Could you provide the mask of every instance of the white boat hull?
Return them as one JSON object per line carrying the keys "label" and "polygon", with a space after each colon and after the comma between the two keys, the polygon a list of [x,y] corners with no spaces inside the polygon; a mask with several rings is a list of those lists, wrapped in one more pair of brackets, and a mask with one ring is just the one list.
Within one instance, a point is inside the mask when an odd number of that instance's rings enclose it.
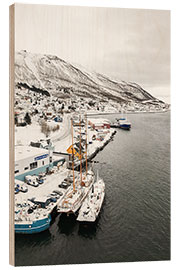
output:
{"label": "white boat hull", "polygon": [[94,185],[94,191],[91,190],[91,191],[88,196],[83,203],[79,211],[79,214],[77,218],[77,221],[84,222],[95,222],[97,217],[98,217],[100,211],[104,200],[105,192],[105,185],[102,179],[99,179]]}
{"label": "white boat hull", "polygon": [[[74,214],[78,211],[88,194],[91,189],[94,182],[94,175],[90,174],[91,180],[90,184],[88,186],[84,186],[84,187],[79,186],[79,189],[76,190],[74,194],[72,188],[71,191],[67,192],[66,196],[62,202],[61,203],[57,208],[57,212],[62,213],[74,213]],[[72,193],[72,197],[71,195]]]}

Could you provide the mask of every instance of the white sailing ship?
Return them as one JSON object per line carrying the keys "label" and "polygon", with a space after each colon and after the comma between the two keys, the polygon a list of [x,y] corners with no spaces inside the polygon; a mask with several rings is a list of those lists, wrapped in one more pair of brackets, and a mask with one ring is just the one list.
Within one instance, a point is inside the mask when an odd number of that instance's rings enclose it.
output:
{"label": "white sailing ship", "polygon": [[74,169],[74,152],[73,131],[73,119],[71,120],[72,134],[72,148],[71,146],[72,154],[72,161],[73,181],[73,187],[70,187],[65,196],[57,208],[57,211],[61,213],[65,213],[70,214],[68,213],[73,213],[75,214],[80,207],[81,207],[82,203],[88,194],[94,182],[95,177],[93,172],[90,168],[88,171],[87,162],[87,118],[86,121],[86,153],[85,151],[86,157],[86,171],[82,173],[82,162],[81,141],[81,117],[80,119],[79,125],[80,127],[80,134],[79,132],[80,138],[80,154],[79,152],[80,160],[80,171],[79,175],[75,178]]}
{"label": "white sailing ship", "polygon": [[81,222],[95,222],[95,221],[98,216],[102,206],[105,194],[105,185],[104,180],[98,177],[97,181],[93,184],[91,190],[88,194],[88,195],[82,204],[81,208],[80,208],[77,220]]}
{"label": "white sailing ship", "polygon": [[70,188],[63,199],[60,203],[57,208],[57,211],[61,213],[73,213],[75,214],[81,206],[83,202],[90,190],[94,182],[94,175],[93,171],[89,170],[88,169],[87,176],[85,173],[82,178],[82,182],[80,184],[80,179],[78,178],[76,179],[75,184],[76,188],[74,190],[73,187],[70,187]]}

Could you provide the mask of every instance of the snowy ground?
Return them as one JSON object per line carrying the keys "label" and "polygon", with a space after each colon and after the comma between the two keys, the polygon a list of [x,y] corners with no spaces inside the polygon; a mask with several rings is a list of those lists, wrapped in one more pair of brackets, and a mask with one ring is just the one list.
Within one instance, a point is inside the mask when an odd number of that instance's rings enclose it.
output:
{"label": "snowy ground", "polygon": [[46,179],[43,184],[39,185],[38,187],[34,187],[29,185],[27,185],[28,189],[28,192],[27,193],[19,192],[19,193],[15,195],[15,202],[27,202],[28,200],[29,199],[34,197],[39,198],[43,197],[44,196],[48,196],[52,191],[57,190],[61,191],[64,195],[67,191],[66,189],[59,188],[58,185],[69,175],[67,174],[71,172],[68,170],[63,166],[64,167],[60,167],[59,171],[56,172],[50,175],[48,175],[47,174]]}
{"label": "snowy ground", "polygon": [[[54,143],[55,149],[56,152],[60,152],[67,153],[67,149],[72,143],[71,125],[70,120],[70,115],[65,115],[64,117],[64,121],[60,124],[60,128],[58,131],[52,132],[51,133],[49,137],[52,141]],[[46,137],[41,131],[40,125],[36,122],[33,122],[32,124],[25,127],[16,127],[15,130],[15,145],[19,145],[20,144],[25,145],[29,145],[31,141],[35,142],[41,139],[47,139]],[[97,148],[102,146],[110,137],[112,134],[114,130],[113,129],[107,130],[105,131],[109,132],[104,136],[104,141],[100,141],[96,140],[92,141],[92,137],[93,135],[98,136],[98,132],[96,130],[92,130],[89,127],[88,130],[87,142],[91,141],[92,143],[93,144],[88,144],[88,155],[91,155]],[[74,132],[73,134],[74,138],[74,142],[78,134],[77,129],[78,128],[74,128]],[[98,119],[99,123],[100,122],[104,120],[103,119]],[[93,118],[89,119],[93,122]],[[94,121],[97,121],[97,119],[94,119]]]}
{"label": "snowy ground", "polygon": [[[58,123],[60,127],[60,129],[54,132],[51,132],[50,136],[48,137],[46,137],[44,133],[41,132],[41,128],[38,122],[34,121],[33,121],[31,125],[28,125],[24,127],[15,127],[15,145],[20,145],[18,144],[25,145],[29,145],[31,141],[32,141],[36,142],[41,139],[46,139],[50,138],[53,142],[65,138],[70,134],[69,122],[69,118],[66,114],[62,123]],[[53,121],[49,121],[51,122],[47,122],[49,126],[53,126],[58,124]]]}
{"label": "snowy ground", "polygon": [[[67,189],[59,188],[58,186],[68,175],[71,172],[64,167],[66,166],[63,166],[56,172],[50,175],[47,175],[46,178],[45,182],[37,187],[32,187],[34,186],[27,185],[28,189],[28,192],[24,193],[20,192],[19,193],[15,195],[15,211],[20,210],[21,212],[16,214],[15,215],[15,219],[19,217],[22,219],[23,217],[23,223],[30,222],[34,220],[38,217],[39,218],[46,216],[51,213],[55,206],[59,204],[63,200],[66,193],[72,188],[72,183]],[[56,201],[58,202],[52,202],[48,205],[46,209],[42,208],[39,209],[35,211],[30,215],[26,213],[27,208],[19,208],[18,209],[17,204],[30,204],[32,203],[28,200],[34,198],[35,198],[40,201],[44,201],[44,199],[49,197],[47,196],[55,190],[59,190],[64,194]],[[40,216],[36,216],[37,212],[38,212]],[[22,214],[22,210],[25,211]]]}

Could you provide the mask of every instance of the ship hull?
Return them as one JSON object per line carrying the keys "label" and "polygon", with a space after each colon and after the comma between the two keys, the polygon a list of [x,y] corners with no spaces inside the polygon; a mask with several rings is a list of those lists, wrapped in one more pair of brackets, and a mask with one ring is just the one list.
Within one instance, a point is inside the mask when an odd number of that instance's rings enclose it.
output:
{"label": "ship hull", "polygon": [[91,188],[93,183],[89,186],[89,188],[81,199],[74,208],[61,208],[57,210],[59,213],[66,213],[67,215],[72,214],[76,215],[82,204],[82,203],[86,197],[88,193]]}
{"label": "ship hull", "polygon": [[[93,203],[91,204],[92,199],[93,201],[92,197],[88,197],[86,201],[84,203],[80,209],[79,216],[78,214],[77,221],[78,221],[84,224],[93,223],[95,222],[99,214],[104,200],[105,192],[105,185],[102,179],[101,181],[100,179],[102,187],[101,188],[101,197],[99,200],[99,194],[95,196],[97,196],[98,205],[97,203],[95,203],[95,207],[94,212],[92,211],[94,207],[93,208]],[[97,193],[98,191],[98,186],[95,186],[93,194],[94,192]],[[85,212],[88,210],[88,213]]]}
{"label": "ship hull", "polygon": [[120,128],[126,130],[130,130],[131,126],[130,124],[111,124],[111,128]]}
{"label": "ship hull", "polygon": [[119,128],[126,130],[130,130],[131,126],[130,124],[121,124],[120,123]]}
{"label": "ship hull", "polygon": [[51,218],[50,214],[49,216],[50,217],[39,220],[34,221],[30,223],[20,223],[22,224],[15,223],[15,233],[20,234],[32,234],[39,233],[46,230],[50,227]]}

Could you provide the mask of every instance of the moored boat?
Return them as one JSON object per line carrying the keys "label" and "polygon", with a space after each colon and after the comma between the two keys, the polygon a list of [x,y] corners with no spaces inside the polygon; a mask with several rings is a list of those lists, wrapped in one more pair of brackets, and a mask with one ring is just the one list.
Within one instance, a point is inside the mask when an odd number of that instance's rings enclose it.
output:
{"label": "moored boat", "polygon": [[50,214],[46,217],[42,217],[34,220],[28,219],[28,218],[24,220],[25,219],[15,219],[15,233],[22,234],[32,234],[41,232],[47,230],[50,226],[51,219],[51,215]]}
{"label": "moored boat", "polygon": [[73,213],[75,214],[78,210],[81,207],[82,203],[88,194],[94,182],[94,175],[93,171],[89,170],[86,176],[85,174],[82,178],[82,183],[80,183],[80,179],[78,178],[76,179],[75,184],[76,188],[74,190],[73,187],[70,188],[63,199],[60,203],[57,208],[57,212],[64,213]]}
{"label": "moored boat", "polygon": [[56,207],[56,204],[55,199],[54,201],[52,197],[40,196],[42,197],[34,197],[30,199],[28,199],[24,201],[19,198],[19,200],[18,201],[15,197],[16,204],[15,202],[15,211],[14,213],[15,217],[15,221],[14,225],[15,229],[15,233],[30,234],[38,233],[47,230],[50,226],[50,225],[52,218],[51,216],[53,212]]}
{"label": "moored boat", "polygon": [[91,222],[91,223],[96,221],[96,219],[98,216],[102,206],[105,194],[105,184],[103,180],[104,179],[97,179],[97,181],[93,184],[91,189],[88,195],[84,201],[79,211],[79,213],[77,219],[78,221],[87,223]]}
{"label": "moored boat", "polygon": [[112,128],[120,128],[126,130],[130,130],[131,126],[131,123],[124,117],[119,118],[121,119],[115,119],[117,120],[113,123],[111,125]]}
{"label": "moored boat", "polygon": [[117,120],[119,124],[119,127],[123,129],[128,130],[131,128],[131,124],[125,117],[121,117],[121,118]]}
{"label": "moored boat", "polygon": [[[87,117],[86,119],[85,132],[86,136],[85,145],[86,149],[84,155],[85,153],[86,167],[86,171],[82,173],[82,159],[83,155],[82,150],[82,139],[81,134],[82,136],[81,123],[81,117],[80,115],[79,124],[79,152],[75,151],[74,137],[73,132],[73,119],[71,119],[72,144],[67,150],[71,155],[72,161],[73,182],[73,186],[70,187],[63,199],[58,205],[57,208],[57,212],[70,214],[71,213],[75,214],[78,210],[81,207],[82,203],[88,194],[94,181],[94,172],[90,169],[88,169],[87,160]],[[74,171],[74,157],[76,154],[80,162],[80,170],[79,174],[76,178],[74,172]]]}
{"label": "moored boat", "polygon": [[50,225],[51,219],[51,215],[47,213],[46,209],[40,208],[31,202],[25,202],[23,203],[17,203],[15,206],[15,233],[19,233],[28,234],[38,233],[48,229]]}

